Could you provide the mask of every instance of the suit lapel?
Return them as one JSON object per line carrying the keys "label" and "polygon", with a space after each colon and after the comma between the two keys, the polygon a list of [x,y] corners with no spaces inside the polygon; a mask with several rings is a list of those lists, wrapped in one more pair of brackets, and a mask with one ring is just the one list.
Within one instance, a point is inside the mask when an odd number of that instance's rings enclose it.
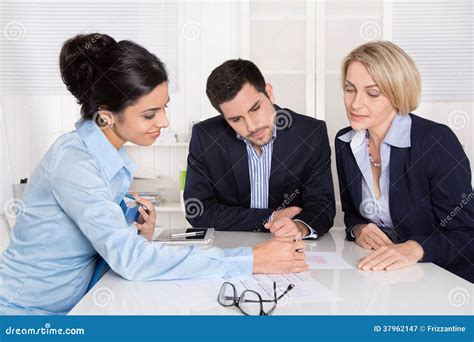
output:
{"label": "suit lapel", "polygon": [[399,193],[400,179],[405,169],[405,164],[408,148],[398,148],[391,145],[390,156],[390,172],[389,199],[389,203],[390,213],[394,226],[397,226],[396,218],[398,217],[394,215],[394,209],[396,206],[397,201],[397,197]]}
{"label": "suit lapel", "polygon": [[346,160],[348,167],[344,168],[348,171],[348,179],[347,177],[348,182],[346,191],[349,190],[353,199],[356,201],[356,207],[358,211],[362,200],[362,174],[354,156],[349,143],[347,143],[345,147],[347,151],[348,158]]}
{"label": "suit lapel", "polygon": [[277,131],[276,139],[274,139],[271,166],[271,170],[269,182],[269,207],[274,209],[281,205],[282,205],[283,192],[285,188],[284,182],[287,171],[287,167],[284,162],[285,160],[291,152],[291,145],[288,131],[290,128]]}
{"label": "suit lapel", "polygon": [[[249,176],[248,157],[245,142],[240,140],[237,137],[233,136],[227,139],[226,145],[233,174],[236,186],[239,196],[239,200],[244,207],[250,207],[250,181]],[[217,160],[214,162],[219,163],[219,161]]]}

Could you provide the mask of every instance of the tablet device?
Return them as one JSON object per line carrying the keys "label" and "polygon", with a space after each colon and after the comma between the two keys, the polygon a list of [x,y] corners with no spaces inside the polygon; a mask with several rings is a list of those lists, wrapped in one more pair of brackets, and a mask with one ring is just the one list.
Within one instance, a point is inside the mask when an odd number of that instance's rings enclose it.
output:
{"label": "tablet device", "polygon": [[211,243],[213,239],[213,235],[214,229],[212,228],[161,228],[163,229],[158,229],[153,241],[162,243],[180,245],[187,244],[191,244],[206,245]]}

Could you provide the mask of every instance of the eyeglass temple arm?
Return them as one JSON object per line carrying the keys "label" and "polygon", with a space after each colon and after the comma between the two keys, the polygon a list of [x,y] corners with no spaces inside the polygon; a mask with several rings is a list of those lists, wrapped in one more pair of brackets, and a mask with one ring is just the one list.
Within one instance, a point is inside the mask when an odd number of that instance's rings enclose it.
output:
{"label": "eyeglass temple arm", "polygon": [[[289,284],[286,290],[277,298],[275,299],[277,300],[281,299],[284,296],[296,286],[293,284]],[[276,293],[275,291],[275,295],[276,297]]]}

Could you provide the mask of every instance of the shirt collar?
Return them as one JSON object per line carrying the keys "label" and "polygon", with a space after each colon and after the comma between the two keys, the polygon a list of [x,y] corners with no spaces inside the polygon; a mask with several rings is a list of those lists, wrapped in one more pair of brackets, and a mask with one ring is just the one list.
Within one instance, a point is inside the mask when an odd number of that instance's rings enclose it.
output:
{"label": "shirt collar", "polygon": [[[388,131],[383,142],[392,146],[402,148],[406,148],[411,147],[411,130],[412,120],[410,115],[405,115],[397,114],[394,118]],[[337,138],[345,142],[351,142],[351,146],[358,147],[365,143],[365,138],[366,130],[364,129],[359,131],[351,130]]]}
{"label": "shirt collar", "polygon": [[405,115],[397,114],[394,118],[391,125],[389,130],[384,140],[384,142],[392,146],[403,148],[411,147],[411,130],[412,120],[410,115]]}
{"label": "shirt collar", "polygon": [[131,175],[136,171],[136,167],[132,160],[131,160],[123,146],[118,150],[113,146],[102,131],[97,125],[96,123],[91,120],[86,120],[80,119],[75,125],[78,133],[84,142],[87,148],[96,158],[98,162],[105,171],[109,180],[111,179],[123,168],[127,169]]}

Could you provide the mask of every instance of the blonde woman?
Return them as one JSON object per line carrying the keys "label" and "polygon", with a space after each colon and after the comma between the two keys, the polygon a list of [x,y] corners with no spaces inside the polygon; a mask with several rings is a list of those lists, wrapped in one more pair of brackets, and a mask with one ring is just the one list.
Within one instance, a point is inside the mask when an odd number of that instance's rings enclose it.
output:
{"label": "blonde woman", "polygon": [[363,270],[394,270],[409,266],[420,261],[432,262],[470,281],[474,281],[474,223],[474,204],[471,183],[471,173],[469,161],[459,141],[449,127],[422,118],[411,113],[419,105],[421,94],[421,82],[420,75],[412,59],[399,47],[388,41],[366,43],[349,53],[342,63],[342,78],[345,109],[351,126],[338,132],[335,141],[337,166],[347,239],[354,241],[361,247],[375,250],[360,261],[359,268]]}

